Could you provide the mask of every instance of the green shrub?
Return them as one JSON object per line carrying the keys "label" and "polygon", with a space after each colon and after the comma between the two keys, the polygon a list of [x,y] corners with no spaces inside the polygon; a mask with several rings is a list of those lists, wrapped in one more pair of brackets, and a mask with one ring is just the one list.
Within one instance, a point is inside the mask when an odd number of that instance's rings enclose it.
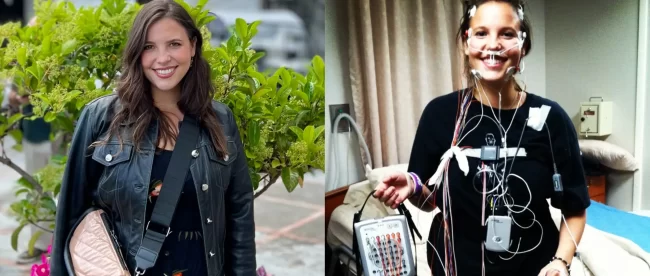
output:
{"label": "green shrub", "polygon": [[[258,191],[257,196],[280,177],[289,193],[302,183],[303,175],[312,168],[324,169],[324,64],[321,57],[315,55],[305,76],[287,68],[281,68],[270,74],[259,72],[255,63],[264,55],[251,50],[251,40],[257,33],[258,21],[249,23],[238,19],[232,36],[221,45],[209,45],[210,37],[206,24],[214,19],[203,7],[208,0],[202,0],[195,7],[178,0],[188,11],[202,31],[205,43],[203,49],[204,55],[211,65],[213,81],[218,89],[214,99],[226,103],[233,111],[240,128],[254,188]],[[68,138],[74,129],[74,123],[86,103],[100,96],[112,93],[128,31],[141,5],[128,3],[124,0],[104,0],[99,7],[74,7],[71,3],[50,1],[35,2],[35,12],[38,19],[37,27],[23,27],[17,23],[0,24],[0,40],[8,38],[10,42],[6,48],[0,50],[0,77],[12,77],[20,89],[19,94],[29,95],[34,108],[33,118],[40,117],[53,124],[53,132]],[[24,225],[45,221],[53,222],[56,209],[52,196],[59,193],[66,156],[55,156],[53,163],[31,177],[19,168],[14,168],[24,177],[19,180],[20,187],[15,195],[25,194],[10,206],[21,225],[14,233],[12,244],[15,250],[17,243],[17,236]],[[3,114],[0,118],[0,140],[9,135],[20,142],[22,134],[15,126],[23,116],[19,114],[8,117]],[[0,161],[6,164],[12,161],[0,155]],[[98,78],[104,83],[98,88],[95,83]],[[259,182],[268,183],[258,190]],[[36,234],[30,243],[30,247],[36,239]]]}

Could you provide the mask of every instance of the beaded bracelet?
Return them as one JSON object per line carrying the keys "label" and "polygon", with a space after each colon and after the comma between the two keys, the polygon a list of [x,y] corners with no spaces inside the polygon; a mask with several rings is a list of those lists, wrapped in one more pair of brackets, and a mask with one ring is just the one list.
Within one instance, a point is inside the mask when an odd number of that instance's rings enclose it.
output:
{"label": "beaded bracelet", "polygon": [[564,263],[567,269],[567,271],[570,271],[570,265],[567,261],[560,257],[554,256],[551,258],[551,262],[556,261],[554,260],[559,260]]}

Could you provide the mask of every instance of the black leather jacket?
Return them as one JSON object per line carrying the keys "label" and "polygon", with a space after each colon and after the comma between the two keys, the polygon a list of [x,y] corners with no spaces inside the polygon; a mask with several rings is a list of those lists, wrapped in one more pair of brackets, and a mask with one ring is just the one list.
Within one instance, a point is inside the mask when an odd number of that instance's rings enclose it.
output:
{"label": "black leather jacket", "polygon": [[[64,244],[73,226],[83,212],[94,203],[112,215],[115,225],[116,234],[121,245],[124,256],[132,273],[135,266],[135,255],[140,245],[146,224],[145,211],[158,127],[157,121],[151,125],[145,138],[141,143],[141,152],[136,152],[131,141],[125,139],[122,153],[116,155],[120,146],[116,139],[90,150],[88,146],[106,133],[115,109],[120,105],[116,95],[109,95],[97,99],[88,104],[82,112],[75,130],[58,201],[51,265],[51,276],[68,275],[64,262]],[[203,236],[209,275],[255,275],[256,266],[253,203],[253,192],[245,154],[236,123],[231,110],[223,104],[213,101],[213,107],[221,123],[228,142],[228,155],[224,158],[218,158],[207,131],[202,131],[196,148],[200,154],[190,163],[190,171],[197,191],[201,218],[203,222]]]}

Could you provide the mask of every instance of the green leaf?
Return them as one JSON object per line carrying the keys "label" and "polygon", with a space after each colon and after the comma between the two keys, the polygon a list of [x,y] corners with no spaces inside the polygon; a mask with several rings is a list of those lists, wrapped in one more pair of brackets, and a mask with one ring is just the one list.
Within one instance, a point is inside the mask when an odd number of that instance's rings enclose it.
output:
{"label": "green leaf", "polygon": [[30,239],[28,245],[28,251],[30,255],[33,255],[34,248],[35,244],[38,240],[42,234],[42,231],[39,230],[34,233]]}
{"label": "green leaf", "polygon": [[297,138],[300,140],[304,140],[303,137],[303,130],[298,127],[292,126],[288,128],[296,134]]}
{"label": "green leaf", "polygon": [[12,233],[11,238],[11,246],[13,250],[18,251],[18,239],[19,235],[22,230],[27,224],[26,223],[22,223],[24,224],[20,224]]}
{"label": "green leaf", "polygon": [[61,185],[57,185],[54,190],[54,194],[53,195],[54,197],[58,197],[59,194],[61,189]]}
{"label": "green leaf", "polygon": [[247,25],[244,19],[240,18],[237,18],[236,21],[236,30],[238,37],[242,38],[242,39],[248,36],[248,31]]}
{"label": "green leaf", "polygon": [[283,88],[286,87],[290,86],[292,79],[291,75],[287,69],[286,69],[281,72],[282,84]]}
{"label": "green leaf", "polygon": [[14,129],[8,132],[8,134],[18,143],[22,143],[23,135],[21,130],[19,129]]}
{"label": "green leaf", "polygon": [[26,71],[32,75],[32,76],[38,80],[40,80],[39,71],[36,64],[33,64],[33,65],[27,68]]}
{"label": "green leaf", "polygon": [[19,189],[18,191],[16,191],[15,195],[17,198],[20,194],[29,192],[31,190],[24,188]]}
{"label": "green leaf", "polygon": [[272,168],[276,168],[281,165],[281,162],[276,158],[273,159],[271,164]]}
{"label": "green leaf", "polygon": [[310,98],[311,100],[314,96],[315,86],[313,82],[310,82],[306,83],[303,90],[307,97],[306,98],[305,102],[310,102]]}
{"label": "green leaf", "polygon": [[78,100],[77,100],[75,104],[76,109],[80,110],[84,107],[86,103],[84,101]]}
{"label": "green leaf", "polygon": [[57,114],[52,112],[47,112],[49,113],[45,114],[44,118],[45,122],[51,123],[52,122],[57,119]]}
{"label": "green leaf", "polygon": [[303,110],[299,112],[298,113],[295,117],[294,124],[296,125],[300,125],[302,121],[303,118],[309,114],[309,110]]}
{"label": "green leaf", "polygon": [[49,197],[43,197],[41,200],[41,206],[46,209],[52,212],[56,212],[56,205],[53,199]]}
{"label": "green leaf", "polygon": [[41,47],[40,52],[41,56],[46,57],[50,55],[51,55],[51,36],[47,35],[48,36],[45,36],[41,44]]}
{"label": "green leaf", "polygon": [[265,56],[265,52],[257,52],[251,56],[248,62],[251,64],[253,64],[263,57]]}
{"label": "green leaf", "polygon": [[293,92],[295,93],[294,94],[301,98],[304,102],[309,102],[309,98],[308,94],[305,93],[301,91],[297,90]]}
{"label": "green leaf", "polygon": [[264,96],[270,92],[271,90],[268,88],[263,88],[259,90],[252,96],[253,100],[256,100]]}
{"label": "green leaf", "polygon": [[51,100],[42,94],[40,93],[35,93],[30,96],[36,97],[45,103],[45,104],[50,105],[51,105],[50,101]]}
{"label": "green leaf", "polygon": [[82,94],[82,92],[78,90],[73,90],[69,92],[68,92],[66,96],[67,98],[72,99],[76,98]]}
{"label": "green leaf", "polygon": [[58,115],[56,119],[57,124],[64,130],[71,133],[74,132],[74,123],[70,117],[62,115]]}
{"label": "green leaf", "polygon": [[280,118],[281,117],[283,108],[281,107],[275,107],[274,111],[273,112],[273,119],[274,121],[278,121]]}
{"label": "green leaf", "polygon": [[259,20],[251,22],[248,27],[249,33],[249,35],[252,37],[256,35],[258,30],[257,27],[262,22]]}
{"label": "green leaf", "polygon": [[33,190],[34,188],[32,184],[28,180],[23,177],[21,177],[18,181],[17,183],[21,186],[28,189]]}
{"label": "green leaf", "polygon": [[226,60],[230,60],[230,57],[226,51],[226,50],[220,47],[218,48],[216,48],[217,53],[220,55],[218,56]]}
{"label": "green leaf", "polygon": [[292,171],[290,167],[286,167],[282,169],[281,176],[284,185],[288,192],[293,192],[293,191],[300,183],[302,181],[297,173],[298,172]]}
{"label": "green leaf", "polygon": [[303,134],[302,140],[304,140],[309,146],[309,144],[313,144],[315,138],[314,135],[314,127],[313,125],[309,125],[304,129]]}
{"label": "green leaf", "polygon": [[62,46],[61,53],[64,56],[66,56],[74,51],[77,46],[77,41],[74,39],[66,41]]}
{"label": "green leaf", "polygon": [[18,152],[22,152],[22,144],[14,144],[12,147],[12,149]]}
{"label": "green leaf", "polygon": [[252,168],[249,168],[249,173],[253,187],[254,190],[257,190],[261,181],[261,177],[257,172],[257,171]]}
{"label": "green leaf", "polygon": [[7,123],[8,125],[12,125],[20,120],[24,117],[24,115],[20,113],[12,115],[10,118],[9,118]]}
{"label": "green leaf", "polygon": [[16,56],[17,54],[17,60],[20,65],[24,67],[26,67],[27,63],[27,51],[26,47],[20,47],[17,51]]}
{"label": "green leaf", "polygon": [[315,56],[312,61],[312,64],[314,71],[320,82],[324,82],[325,80],[325,65],[323,59],[319,56]]}
{"label": "green leaf", "polygon": [[259,144],[260,138],[260,126],[258,122],[256,121],[250,121],[248,125],[248,140],[251,146],[255,146]]}
{"label": "green leaf", "polygon": [[314,140],[318,139],[319,138],[322,133],[323,135],[324,129],[325,131],[325,126],[321,126],[323,125],[320,126],[315,128],[314,133]]}

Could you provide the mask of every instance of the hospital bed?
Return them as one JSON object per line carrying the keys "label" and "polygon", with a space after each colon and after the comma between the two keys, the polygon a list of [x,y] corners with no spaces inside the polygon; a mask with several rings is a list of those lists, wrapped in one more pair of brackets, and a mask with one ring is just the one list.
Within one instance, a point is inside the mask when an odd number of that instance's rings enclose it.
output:
{"label": "hospital bed", "polygon": [[[632,213],[621,211],[599,203],[592,201],[592,205],[587,210],[587,224],[578,248],[581,259],[573,258],[571,275],[578,276],[637,276],[650,275],[650,213]],[[368,179],[348,186],[348,190],[342,204],[334,209],[331,213],[327,228],[326,239],[329,246],[334,251],[329,271],[333,272],[335,266],[342,264],[354,275],[356,275],[356,267],[352,253],[352,226],[353,216],[382,177],[387,172],[396,170],[406,172],[408,164],[402,164],[372,170],[368,175]],[[428,213],[420,211],[407,201],[405,205],[410,212],[422,238],[412,237],[417,249],[413,248],[417,264],[417,276],[424,276],[431,275],[428,268],[426,250],[426,241],[431,223],[438,210]],[[383,217],[397,213],[371,197],[362,213],[362,219]],[[550,207],[556,226],[560,226],[561,212],[555,208]]]}

